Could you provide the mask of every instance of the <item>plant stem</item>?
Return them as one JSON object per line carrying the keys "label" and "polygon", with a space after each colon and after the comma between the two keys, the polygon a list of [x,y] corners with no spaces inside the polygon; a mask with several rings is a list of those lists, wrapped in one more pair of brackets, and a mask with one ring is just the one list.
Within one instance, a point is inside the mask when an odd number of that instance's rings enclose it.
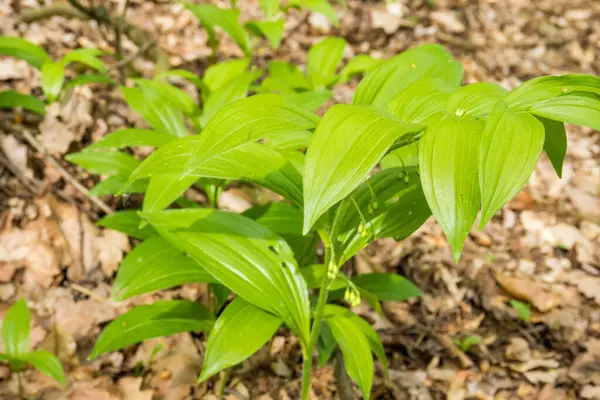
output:
{"label": "plant stem", "polygon": [[[326,274],[321,282],[318,300],[317,304],[308,347],[305,349],[303,357],[302,386],[302,400],[308,400],[308,396],[310,389],[310,384],[312,372],[312,358],[313,350],[317,342],[319,336],[324,314],[324,309],[327,302],[328,293],[332,279],[329,279],[328,274]],[[325,245],[325,254],[324,263],[327,268],[332,258],[332,247],[328,237],[321,232],[319,232]]]}
{"label": "plant stem", "polygon": [[19,372],[17,373],[18,385],[18,392],[19,400],[24,400],[24,396],[22,383],[21,372]]}

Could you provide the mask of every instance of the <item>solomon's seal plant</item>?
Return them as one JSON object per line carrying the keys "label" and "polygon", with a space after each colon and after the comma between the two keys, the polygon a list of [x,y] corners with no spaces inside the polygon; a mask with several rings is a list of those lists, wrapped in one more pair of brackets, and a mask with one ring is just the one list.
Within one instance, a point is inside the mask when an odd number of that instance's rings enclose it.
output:
{"label": "solomon's seal plant", "polygon": [[[115,132],[81,153],[69,155],[70,160],[95,172],[110,176],[111,186],[102,193],[145,192],[142,210],[116,212],[99,223],[143,240],[123,261],[116,278],[113,296],[115,301],[189,282],[209,282],[216,300],[205,306],[193,301],[173,300],[136,307],[107,326],[98,341],[91,357],[128,346],[146,338],[186,331],[209,331],[201,381],[247,358],[257,350],[283,325],[298,336],[303,355],[302,399],[308,398],[314,350],[318,350],[319,363],[326,363],[336,346],[341,350],[347,372],[367,400],[370,396],[374,371],[373,353],[386,369],[386,356],[377,334],[368,323],[341,304],[357,305],[363,299],[377,311],[381,300],[401,301],[421,292],[403,277],[392,274],[345,275],[344,264],[376,238],[406,238],[433,215],[445,232],[456,261],[479,213],[480,229],[524,186],[544,150],[560,176],[566,149],[565,121],[600,129],[600,78],[584,74],[535,78],[510,91],[490,82],[462,86],[463,68],[442,46],[428,44],[403,52],[369,70],[356,89],[352,103],[331,106],[320,118],[288,97],[294,94],[260,94],[230,102],[199,124],[200,134],[191,135],[181,118],[196,115],[190,104],[142,82],[137,90],[159,93],[136,106],[130,89],[123,89],[130,104],[146,118],[154,130]],[[181,196],[193,185],[205,188],[208,194],[215,183],[221,186],[233,181],[247,181],[278,193],[283,201],[255,207],[241,215],[195,204]],[[116,148],[149,144],[158,148],[142,162]],[[332,75],[327,71],[315,84],[326,88]],[[320,239],[325,255],[319,260],[315,250]],[[215,206],[218,191],[209,196]]]}

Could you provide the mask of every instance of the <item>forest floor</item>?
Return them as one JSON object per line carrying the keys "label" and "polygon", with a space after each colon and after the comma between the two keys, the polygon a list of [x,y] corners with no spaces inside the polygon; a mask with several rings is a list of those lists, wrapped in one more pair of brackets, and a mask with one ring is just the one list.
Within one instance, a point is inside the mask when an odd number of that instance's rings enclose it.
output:
{"label": "forest floor", "polygon": [[[431,219],[411,238],[398,243],[382,239],[361,252],[350,267],[358,272],[381,271],[402,273],[424,290],[425,296],[402,303],[384,303],[382,316],[363,304],[355,310],[374,324],[383,339],[390,362],[392,387],[386,387],[378,366],[373,399],[528,399],[533,400],[600,399],[600,134],[590,129],[568,127],[569,146],[562,179],[558,179],[548,159],[543,156],[527,186],[483,231],[470,233],[461,262],[454,264],[441,228]],[[139,124],[138,118],[124,103],[117,88],[78,87],[66,103],[51,105],[43,121],[16,121],[12,112],[0,111],[0,209],[0,316],[17,298],[26,297],[33,313],[32,346],[58,352],[69,377],[65,388],[31,369],[23,375],[26,393],[41,399],[97,400],[214,399],[218,387],[225,385],[225,399],[297,399],[300,380],[300,354],[296,339],[283,329],[263,350],[226,376],[198,386],[195,382],[202,364],[204,336],[185,334],[154,340],[87,362],[88,355],[103,325],[130,307],[161,298],[201,299],[206,296],[206,285],[191,285],[114,304],[107,300],[118,264],[133,245],[125,235],[94,226],[102,212],[74,187],[57,165],[88,188],[97,180],[61,158],[114,130]],[[308,47],[327,34],[344,37],[350,45],[345,58],[364,53],[386,58],[425,41],[446,45],[465,67],[465,83],[483,80],[497,82],[509,89],[534,76],[578,72],[600,75],[600,3],[596,0],[436,0],[434,8],[421,0],[401,0],[398,5],[350,0],[345,8],[335,6],[342,23],[336,28],[319,16],[291,11],[280,50],[262,52],[258,64],[274,58],[304,63]],[[126,19],[144,30],[170,58],[170,64],[203,73],[210,53],[204,30],[181,5],[160,1],[131,0]],[[76,47],[93,46],[112,52],[112,33],[92,22],[58,16],[28,23],[20,21],[20,13],[38,5],[38,0],[0,0],[0,34],[21,36],[45,47],[55,58]],[[0,91],[9,88],[28,93],[39,91],[39,73],[21,61],[0,57]],[[333,366],[317,369],[313,379],[314,399],[337,398]],[[17,379],[5,365],[0,366],[0,399],[17,399]],[[224,207],[245,207],[251,201],[243,187],[232,187],[224,198]],[[531,304],[531,322],[523,322],[510,303],[511,298]],[[335,88],[333,102],[349,103],[356,82]],[[233,43],[223,38],[219,59],[242,56]],[[114,210],[137,206],[139,198],[105,200]],[[140,57],[132,64],[145,75],[151,76],[153,63]],[[257,0],[240,2],[246,16],[258,13]],[[24,139],[28,131],[49,152],[46,156]],[[138,47],[125,39],[124,53],[135,54]],[[163,348],[148,366],[151,351],[159,342]],[[477,341],[464,353],[455,342]],[[119,11],[125,1],[105,1]]]}

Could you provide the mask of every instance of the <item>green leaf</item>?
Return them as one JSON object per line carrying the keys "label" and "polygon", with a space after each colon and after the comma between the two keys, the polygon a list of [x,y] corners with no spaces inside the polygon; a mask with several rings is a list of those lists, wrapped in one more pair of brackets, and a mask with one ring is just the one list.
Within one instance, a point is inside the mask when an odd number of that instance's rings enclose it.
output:
{"label": "green leaf", "polygon": [[457,90],[457,86],[440,79],[420,79],[410,85],[400,92],[393,98],[388,106],[388,110],[401,120],[413,123],[426,123],[433,117],[446,111],[446,104],[453,93]]}
{"label": "green leaf", "polygon": [[206,348],[206,353],[202,371],[197,382],[204,381],[224,369],[242,362],[257,351],[275,334],[282,322],[280,318],[268,313],[238,297],[229,304],[218,318],[210,334]]}
{"label": "green leaf", "polygon": [[225,84],[247,72],[250,62],[250,58],[241,58],[227,61],[212,65],[207,69],[203,77],[203,81],[210,92],[213,92],[224,86]]}
{"label": "green leaf", "polygon": [[318,364],[319,368],[323,367],[328,361],[332,356],[337,344],[336,345],[335,339],[325,321],[323,321],[321,327],[319,337],[317,342],[318,360]]}
{"label": "green leaf", "polygon": [[362,54],[354,57],[343,67],[339,75],[338,83],[344,83],[348,81],[353,77],[367,72],[379,65],[384,61],[381,59],[375,58],[369,55]]}
{"label": "green leaf", "polygon": [[113,287],[112,298],[116,301],[121,301],[134,296],[188,283],[215,282],[212,276],[194,260],[175,247],[171,245],[161,237],[151,237],[135,247],[121,262]]}
{"label": "green leaf", "polygon": [[124,211],[118,211],[111,214],[107,215],[97,222],[98,226],[118,231],[137,239],[146,239],[157,234],[155,230],[151,226],[147,225],[140,229],[140,225],[142,221],[138,214],[138,211],[134,210],[126,210]]}
{"label": "green leaf", "polygon": [[391,237],[396,240],[400,240],[410,235],[424,223],[431,215],[421,187],[416,168],[391,168],[378,173],[359,186],[351,195],[344,199],[334,211],[334,217],[330,235],[335,239],[333,243],[334,253],[337,264],[341,265],[352,257],[376,238]]}
{"label": "green leaf", "polygon": [[510,302],[511,306],[516,310],[518,314],[520,319],[526,322],[530,322],[531,320],[531,308],[529,304],[525,303],[522,302],[515,299],[511,299]]}
{"label": "green leaf", "polygon": [[325,16],[336,26],[340,23],[334,9],[327,0],[299,0],[300,6],[314,12],[321,14]]}
{"label": "green leaf", "polygon": [[317,127],[310,145],[307,151],[304,178],[304,233],[308,232],[320,216],[324,214],[329,208],[352,192],[368,175],[396,140],[405,134],[421,130],[418,126],[400,121],[392,116],[369,108],[345,105],[335,105],[327,111]]}
{"label": "green leaf", "polygon": [[108,70],[105,64],[99,57],[105,54],[104,52],[98,49],[92,48],[79,48],[81,49],[76,49],[69,52],[62,58],[61,63],[66,66],[73,62],[77,62],[93,69],[100,72],[104,72]]}
{"label": "green leaf", "polygon": [[211,4],[196,4],[186,3],[185,6],[189,10],[196,16],[207,31],[209,36],[215,40],[215,26],[219,27],[230,36],[243,51],[246,55],[251,53],[251,47],[250,38],[247,32],[244,28],[242,24],[238,22],[240,11],[236,9],[223,9]]}
{"label": "green leaf", "polygon": [[274,17],[279,13],[280,1],[281,0],[259,0],[259,5],[264,14],[265,19],[270,19]]}
{"label": "green leaf", "polygon": [[336,78],[336,71],[338,66],[342,60],[344,51],[347,43],[344,39],[336,37],[327,37],[314,45],[308,50],[307,72],[314,88],[319,89],[325,88],[332,83]]}
{"label": "green leaf", "polygon": [[41,115],[45,115],[45,104],[38,99],[32,96],[20,93],[10,90],[6,91],[0,92],[0,108],[5,108],[10,109],[20,107],[24,108],[23,109],[31,111]]}
{"label": "green leaf", "polygon": [[538,119],[544,126],[545,133],[544,150],[551,162],[559,178],[562,178],[562,168],[567,150],[567,137],[565,127],[563,123],[556,121],[550,120],[546,118],[538,117]]}
{"label": "green leaf", "polygon": [[263,144],[276,150],[285,152],[307,148],[312,138],[312,132],[306,131],[300,131],[296,132],[290,132],[278,134],[273,137],[269,137]]}
{"label": "green leaf", "polygon": [[210,94],[204,103],[202,116],[199,120],[202,126],[206,126],[207,124],[214,115],[224,107],[234,102],[247,96],[250,85],[261,75],[261,71],[251,71],[238,76],[224,84]]}
{"label": "green leaf", "polygon": [[272,203],[264,206],[256,206],[243,213],[244,216],[251,218],[280,236],[289,244],[299,265],[302,266],[314,262],[316,255],[315,251],[317,239],[316,234],[302,235],[303,214],[301,210],[288,204],[282,203]]}
{"label": "green leaf", "polygon": [[390,152],[381,160],[380,165],[382,169],[399,168],[414,167],[418,166],[418,160],[419,150],[418,141],[397,149]]}
{"label": "green leaf", "polygon": [[139,160],[126,153],[117,151],[85,151],[67,154],[65,157],[66,160],[79,166],[93,173],[103,175],[108,175],[129,174],[136,169],[137,166],[141,164]]}
{"label": "green leaf", "polygon": [[64,80],[64,64],[48,62],[43,64],[41,70],[41,74],[42,88],[45,95],[49,102],[55,101],[58,97],[63,86]]}
{"label": "green leaf", "polygon": [[347,373],[357,384],[365,400],[369,400],[374,372],[374,365],[369,342],[362,330],[353,320],[344,315],[330,311],[335,306],[329,305],[326,308],[326,321],[332,333],[342,352]]}
{"label": "green leaf", "polygon": [[332,93],[328,90],[318,90],[314,91],[307,91],[293,94],[286,97],[294,103],[312,112],[318,110],[331,97]]}
{"label": "green leaf", "polygon": [[199,109],[192,97],[184,91],[170,84],[158,80],[136,79],[135,82],[141,89],[145,97],[158,98],[163,102],[169,103],[174,107],[189,115],[193,114]]}
{"label": "green leaf", "polygon": [[9,36],[0,36],[0,54],[22,59],[26,61],[37,69],[41,69],[43,64],[51,61],[47,53],[40,47],[22,38]]}
{"label": "green leaf", "polygon": [[481,142],[479,166],[479,184],[481,192],[481,215],[479,227],[483,228],[492,217],[499,210],[520,191],[529,178],[534,169],[544,144],[544,126],[534,117],[526,113],[517,113],[510,109],[505,102],[500,102],[493,110],[486,122]]}
{"label": "green leaf", "polygon": [[159,232],[169,242],[191,256],[217,280],[247,301],[269,312],[281,317],[285,322],[299,337],[303,344],[307,344],[309,335],[309,305],[306,284],[299,271],[291,249],[285,241],[269,230],[251,219],[236,214],[210,209],[184,209],[158,212],[147,215],[147,219]]}
{"label": "green leaf", "polygon": [[30,340],[30,324],[31,316],[25,300],[22,299],[18,301],[7,311],[2,320],[2,334],[3,350],[6,355],[12,358],[17,358],[29,352]]}
{"label": "green leaf", "polygon": [[108,76],[103,74],[84,74],[77,77],[68,81],[65,85],[65,89],[68,88],[90,84],[100,83],[110,85],[116,85],[117,83],[112,79]]}
{"label": "green leaf", "polygon": [[466,353],[470,350],[472,346],[477,344],[481,342],[481,337],[477,335],[470,335],[465,338],[466,339],[461,340],[459,339],[455,339],[454,342],[462,351]]}
{"label": "green leaf", "polygon": [[463,73],[462,66],[452,57],[450,53],[441,46],[434,44],[424,44],[399,54],[384,62],[369,72],[366,77],[362,79],[355,92],[353,99],[353,105],[370,105],[379,109],[385,109],[394,96],[416,80],[426,78],[437,78],[456,86],[462,81]]}
{"label": "green leaf", "polygon": [[448,112],[461,116],[476,117],[483,117],[490,114],[494,106],[508,94],[507,90],[497,84],[488,82],[479,82],[459,88],[448,100],[447,107]]}
{"label": "green leaf", "polygon": [[189,132],[186,127],[182,111],[170,103],[165,102],[163,98],[149,91],[143,91],[139,88],[134,88],[122,87],[121,90],[127,103],[133,110],[144,118],[156,131],[179,137],[187,136]]}
{"label": "green leaf", "polygon": [[19,356],[19,360],[31,364],[38,370],[44,374],[58,381],[62,385],[67,384],[62,366],[59,360],[51,353],[44,350],[37,351],[31,352]]}
{"label": "green leaf", "polygon": [[294,94],[296,90],[308,90],[311,88],[311,84],[309,80],[299,68],[294,64],[281,61],[270,61],[268,64],[268,76],[261,84],[262,88],[268,91],[286,93],[293,92],[290,94]]}
{"label": "green leaf", "polygon": [[396,301],[401,302],[413,297],[422,296],[422,291],[414,284],[404,277],[396,274],[382,273],[356,275],[352,280],[358,287],[366,290],[374,294],[381,301]]}
{"label": "green leaf", "polygon": [[214,323],[214,316],[202,305],[193,301],[183,300],[161,300],[149,305],[136,306],[107,325],[100,335],[89,357],[90,360],[96,358],[99,354],[119,350],[147,339],[171,335],[176,333],[198,331],[210,331]]}
{"label": "green leaf", "polygon": [[576,92],[586,92],[600,94],[600,77],[582,74],[568,74],[560,76],[545,76],[532,79],[524,83],[509,93],[505,100],[509,107],[516,111],[527,111],[532,107],[543,101],[569,93]]}
{"label": "green leaf", "polygon": [[[323,264],[313,264],[301,268],[301,273],[307,284],[307,287],[310,289],[318,288],[320,285],[327,272],[327,267]],[[330,291],[332,292],[346,287],[347,283],[347,278],[340,273],[330,285]]]}
{"label": "green leaf", "polygon": [[421,184],[428,204],[434,216],[444,231],[452,249],[452,253],[455,260],[459,259],[464,243],[477,215],[480,202],[479,186],[477,177],[478,163],[478,155],[483,127],[481,123],[471,118],[461,118],[455,115],[445,115],[432,119],[427,129],[419,143],[419,161]]}
{"label": "green leaf", "polygon": [[586,126],[596,130],[600,130],[600,97],[573,94],[569,94],[548,99],[533,106],[528,112],[537,116],[568,123]]}
{"label": "green leaf", "polygon": [[126,194],[141,193],[145,193],[147,188],[147,182],[142,180],[134,182],[132,185],[126,186],[129,174],[123,174],[121,175],[115,175],[109,176],[98,183],[87,193],[90,195],[95,196],[114,195],[128,193]]}
{"label": "green leaf", "polygon": [[115,131],[105,136],[100,140],[87,147],[86,150],[95,149],[106,149],[115,148],[119,149],[124,147],[143,146],[159,147],[175,139],[173,136],[150,130],[142,129],[128,128]]}
{"label": "green leaf", "polygon": [[[204,93],[208,93],[209,92],[208,88],[202,79],[192,72],[182,69],[175,69],[173,70],[164,71],[155,76],[155,80],[161,80],[165,78],[175,77],[182,78],[192,83],[200,90]],[[217,64],[210,67],[207,71],[207,73],[210,68],[220,64]]]}
{"label": "green leaf", "polygon": [[284,31],[285,25],[285,21],[282,19],[278,20],[268,21],[252,21],[247,23],[246,27],[256,35],[261,35],[268,39],[270,43],[272,48],[276,49],[279,47]]}

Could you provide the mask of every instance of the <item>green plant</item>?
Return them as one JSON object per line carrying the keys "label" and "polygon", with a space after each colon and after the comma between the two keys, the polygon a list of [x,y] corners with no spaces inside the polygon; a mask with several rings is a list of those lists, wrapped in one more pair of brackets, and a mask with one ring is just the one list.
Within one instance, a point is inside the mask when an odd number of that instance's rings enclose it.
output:
{"label": "green plant", "polygon": [[[531,79],[511,92],[493,83],[477,83],[461,87],[463,67],[442,47],[430,44],[413,48],[375,66],[359,83],[351,105],[334,105],[320,118],[293,100],[296,93],[260,94],[230,102],[212,115],[196,136],[171,128],[172,109],[182,115],[189,111],[182,101],[164,99],[165,107],[144,106],[139,111],[155,129],[141,132],[114,133],[80,153],[72,154],[67,158],[93,172],[120,177],[109,193],[145,192],[142,210],[119,211],[102,219],[99,224],[144,240],[124,260],[116,276],[113,298],[117,300],[190,282],[209,282],[218,295],[217,306],[206,307],[192,301],[162,301],[132,309],[106,327],[90,357],[116,350],[151,337],[193,330],[210,331],[201,381],[249,357],[284,324],[299,338],[303,354],[302,399],[308,396],[315,347],[323,364],[339,345],[347,372],[368,399],[374,374],[372,353],[386,366],[385,353],[375,330],[365,321],[342,306],[342,299],[354,306],[364,299],[377,311],[380,301],[402,301],[421,292],[403,277],[393,274],[346,275],[342,268],[349,259],[375,239],[389,237],[400,240],[410,235],[433,214],[446,234],[456,261],[481,207],[480,228],[525,185],[543,149],[552,161],[559,176],[566,149],[564,121],[600,129],[600,78],[587,75],[568,75]],[[218,188],[232,181],[245,181],[274,191],[286,200],[252,208],[242,215],[214,209]],[[211,209],[188,201],[182,196],[193,184],[205,188],[213,202]],[[158,149],[142,162],[114,148],[151,144]],[[320,264],[314,248],[319,238],[325,251]],[[231,291],[237,296],[219,313]],[[206,75],[197,86],[210,86]],[[319,84],[331,82],[329,71]],[[183,207],[164,210],[174,203]]]}
{"label": "green plant", "polygon": [[7,311],[2,320],[2,337],[3,353],[0,353],[0,361],[6,361],[12,371],[18,374],[19,380],[19,398],[23,398],[22,388],[20,374],[24,369],[26,364],[30,364],[41,372],[49,376],[58,381],[63,385],[65,384],[65,378],[63,369],[59,360],[51,353],[44,350],[30,351],[30,312],[26,304],[25,300],[19,300]]}
{"label": "green plant", "polygon": [[510,303],[514,310],[517,311],[519,318],[520,319],[525,322],[530,322],[531,320],[531,308],[529,304],[528,303],[524,303],[515,299],[510,299]]}
{"label": "green plant", "polygon": [[473,345],[475,345],[481,342],[481,337],[477,335],[469,335],[463,339],[459,339],[459,338],[454,339],[454,343],[465,353],[469,352]]}
{"label": "green plant", "polygon": [[[47,104],[56,101],[63,90],[76,86],[91,83],[114,83],[106,73],[107,69],[104,63],[99,57],[105,53],[95,48],[85,48],[73,50],[54,63],[43,49],[21,38],[8,36],[0,36],[0,55],[6,55],[25,60],[34,67],[40,70],[41,74],[42,88]],[[45,111],[45,103],[33,96],[27,95],[13,91],[0,92],[0,108],[10,108],[21,107],[27,110],[43,115]],[[97,72],[92,74],[81,75],[65,83],[65,68],[73,63],[78,63]]]}

